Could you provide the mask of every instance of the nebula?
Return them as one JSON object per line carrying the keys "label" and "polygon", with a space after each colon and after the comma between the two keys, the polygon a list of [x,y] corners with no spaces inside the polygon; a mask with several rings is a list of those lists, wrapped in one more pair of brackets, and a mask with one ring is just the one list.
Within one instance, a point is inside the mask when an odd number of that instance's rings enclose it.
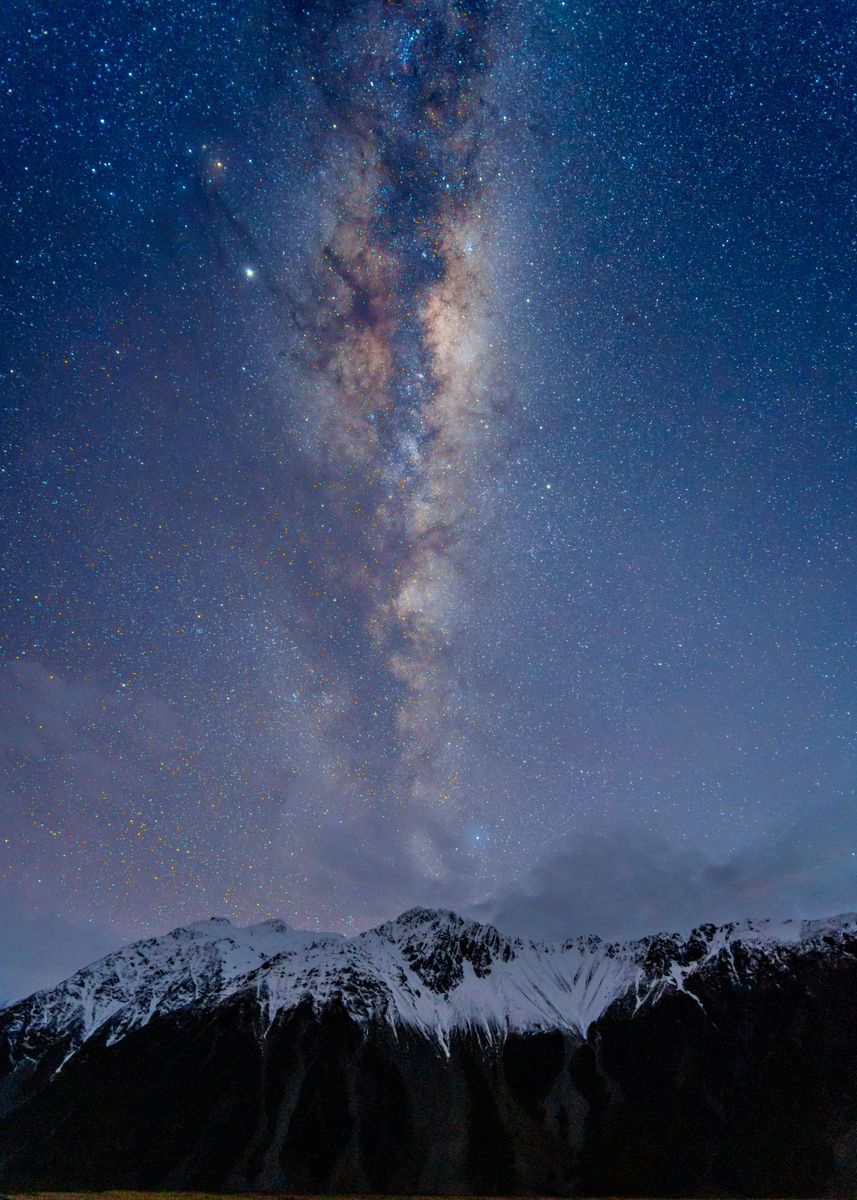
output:
{"label": "nebula", "polygon": [[[484,521],[490,460],[502,443],[502,419],[496,402],[497,352],[491,325],[491,238],[480,158],[490,107],[484,92],[499,16],[493,5],[419,0],[404,4],[369,4],[328,20],[319,38],[323,12],[308,19],[318,60],[314,73],[329,116],[324,232],[299,321],[301,357],[306,371],[306,452],[325,475],[327,502],[347,536],[339,560],[327,563],[328,576],[363,601],[363,632],[374,661],[396,689],[394,791],[398,804],[413,806],[429,825],[456,808],[457,763],[467,719],[448,647],[463,615],[461,579],[471,537]],[[431,836],[424,831],[415,840],[422,869],[431,870]]]}

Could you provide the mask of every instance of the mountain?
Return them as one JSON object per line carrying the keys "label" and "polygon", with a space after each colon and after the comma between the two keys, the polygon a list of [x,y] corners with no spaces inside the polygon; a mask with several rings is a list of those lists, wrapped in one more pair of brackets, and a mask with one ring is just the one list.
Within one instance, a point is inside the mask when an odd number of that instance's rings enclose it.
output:
{"label": "mountain", "polygon": [[744,922],[618,944],[587,936],[553,946],[510,936],[442,910],[416,909],[357,937],[307,933],[275,920],[243,928],[217,917],[124,948],[77,972],[70,979],[0,1011],[0,1184],[7,1189],[153,1188],[317,1192],[777,1195],[851,1195],[857,1186],[857,915],[807,922]]}

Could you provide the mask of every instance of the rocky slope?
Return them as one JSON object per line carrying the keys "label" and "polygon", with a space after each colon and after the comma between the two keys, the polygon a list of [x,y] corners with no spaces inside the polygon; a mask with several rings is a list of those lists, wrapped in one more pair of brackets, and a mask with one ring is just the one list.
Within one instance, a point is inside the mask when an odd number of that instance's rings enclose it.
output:
{"label": "rocky slope", "polygon": [[50,989],[0,1011],[0,1182],[6,1187],[197,1187],[291,1191],[377,1191],[611,1193],[851,1194],[857,1186],[857,916],[810,922],[748,922],[618,945],[587,937],[551,946],[513,938],[443,911],[414,910],[356,938],[309,934],[272,921],[242,929],[218,918],[126,947]]}

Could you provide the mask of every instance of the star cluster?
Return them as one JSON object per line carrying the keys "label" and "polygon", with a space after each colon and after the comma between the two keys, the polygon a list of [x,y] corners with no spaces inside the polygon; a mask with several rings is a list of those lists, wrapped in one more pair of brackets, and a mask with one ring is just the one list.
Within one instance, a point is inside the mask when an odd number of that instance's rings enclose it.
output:
{"label": "star cluster", "polygon": [[856,903],[854,498],[857,289],[855,16],[846,5],[653,2],[519,5],[497,0],[241,3],[27,4],[12,2],[3,94],[3,571],[0,899],[7,916],[0,998],[49,981],[117,941],[217,912],[242,921],[277,915],[302,925],[358,929],[416,902],[457,907],[545,937],[593,930],[611,935],[726,916],[818,914]]}

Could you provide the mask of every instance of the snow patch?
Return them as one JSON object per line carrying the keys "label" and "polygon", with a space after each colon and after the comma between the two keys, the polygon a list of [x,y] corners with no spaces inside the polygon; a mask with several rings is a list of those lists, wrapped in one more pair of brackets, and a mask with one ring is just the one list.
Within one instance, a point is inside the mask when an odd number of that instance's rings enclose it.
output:
{"label": "snow patch", "polygon": [[581,1038],[615,1001],[628,998],[635,1011],[671,991],[681,991],[701,1003],[688,983],[699,971],[726,966],[736,987],[760,969],[786,970],[796,953],[829,951],[857,933],[857,913],[813,921],[749,921],[700,927],[685,938],[667,933],[627,943],[607,943],[594,936],[552,945],[506,936],[490,926],[470,922],[446,910],[412,909],[397,919],[354,937],[293,929],[276,918],[242,928],[217,916],[126,947],[77,972],[63,983],[0,1011],[0,1035],[6,1036],[14,1063],[36,1063],[58,1046],[66,1063],[86,1041],[98,1035],[111,1045],[158,1014],[193,1007],[215,1008],[238,994],[256,1001],[264,1030],[280,1016],[306,1000],[318,1010],[340,1003],[357,1022],[384,1022],[397,1035],[403,1028],[418,1031],[448,1054],[453,1035],[464,1030],[484,1041],[500,1040],[510,1033],[561,1029]]}

